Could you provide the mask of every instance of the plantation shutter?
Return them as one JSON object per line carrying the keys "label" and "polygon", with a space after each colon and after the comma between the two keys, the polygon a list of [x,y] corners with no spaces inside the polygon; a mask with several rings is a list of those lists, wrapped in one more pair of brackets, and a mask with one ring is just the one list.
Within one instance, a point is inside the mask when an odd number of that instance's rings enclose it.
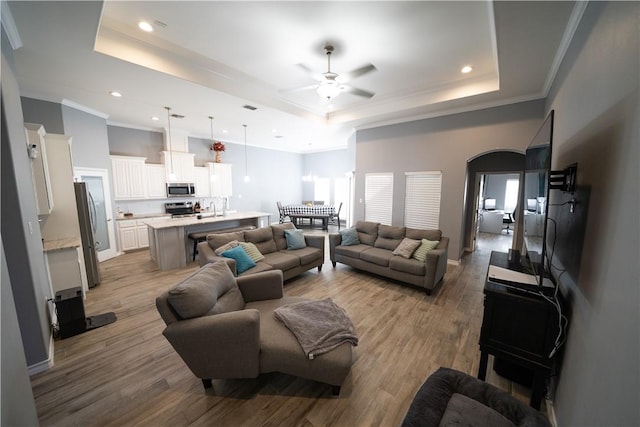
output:
{"label": "plantation shutter", "polygon": [[408,227],[424,229],[439,229],[439,223],[442,175],[441,171],[433,171],[431,172],[418,172],[406,173],[405,214],[404,225]]}
{"label": "plantation shutter", "polygon": [[375,174],[365,174],[365,221],[379,222],[380,224],[391,225],[392,218],[393,178],[393,173],[375,173]]}

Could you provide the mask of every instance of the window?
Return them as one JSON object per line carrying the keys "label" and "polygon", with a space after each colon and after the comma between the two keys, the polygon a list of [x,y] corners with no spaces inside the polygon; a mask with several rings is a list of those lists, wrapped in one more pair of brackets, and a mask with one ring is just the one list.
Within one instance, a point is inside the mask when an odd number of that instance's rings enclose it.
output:
{"label": "window", "polygon": [[330,178],[315,178],[314,183],[314,201],[322,201],[326,204],[330,204]]}
{"label": "window", "polygon": [[405,211],[404,225],[408,227],[426,229],[439,229],[439,223],[442,175],[441,171],[435,171],[431,172],[406,172]]}
{"label": "window", "polygon": [[387,225],[391,225],[392,218],[393,192],[393,173],[374,173],[365,175],[365,221],[378,222]]}
{"label": "window", "polygon": [[518,198],[519,180],[517,179],[508,179],[506,182],[505,194],[504,211],[508,213],[514,212],[516,207]]}

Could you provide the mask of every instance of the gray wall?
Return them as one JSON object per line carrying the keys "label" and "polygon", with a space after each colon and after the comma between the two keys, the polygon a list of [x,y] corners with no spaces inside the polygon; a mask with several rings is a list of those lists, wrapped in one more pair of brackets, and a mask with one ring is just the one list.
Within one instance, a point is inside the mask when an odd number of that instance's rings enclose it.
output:
{"label": "gray wall", "polygon": [[[29,365],[48,361],[50,340],[49,323],[46,311],[46,299],[51,297],[50,286],[46,273],[33,187],[25,184],[31,182],[29,159],[25,148],[26,142],[20,98],[14,67],[13,52],[2,28],[1,41],[1,97],[2,101],[1,146],[1,230],[2,248],[10,248],[9,252],[3,252],[7,259],[2,261],[1,295],[2,301],[1,317],[2,327],[2,370],[0,374],[2,385],[2,425],[34,425],[35,406],[30,388],[24,386],[30,382],[25,370],[25,362]],[[9,308],[6,304],[14,304],[14,309]],[[20,336],[22,343],[18,344]]]}
{"label": "gray wall", "polygon": [[467,161],[487,152],[498,150],[515,150],[523,152],[544,119],[544,100],[539,100],[505,106],[359,131],[356,135],[356,173],[354,219],[364,219],[364,205],[358,202],[364,198],[364,177],[366,173],[383,172],[394,172],[393,225],[403,225],[404,199],[404,172],[442,170],[442,187],[440,227],[444,235],[450,237],[449,259],[459,259],[463,248],[463,239]]}
{"label": "gray wall", "polygon": [[640,217],[639,166],[639,91],[640,61],[639,30],[640,2],[590,2],[548,97],[547,110],[555,109],[553,169],[563,168],[574,162],[578,163],[577,185],[589,187],[591,191],[580,272],[576,285],[566,275],[562,277],[563,285],[570,293],[574,304],[565,357],[556,396],[556,414],[560,426],[640,426],[638,395],[640,388],[640,320],[638,307],[640,300],[639,242],[638,221]]}
{"label": "gray wall", "polygon": [[64,134],[64,126],[62,108],[62,104],[36,99],[22,97],[21,100],[22,110],[25,122],[32,123],[42,124],[48,133],[60,134]]}
{"label": "gray wall", "polygon": [[108,148],[109,154],[116,155],[124,155],[147,158],[147,162],[158,164],[162,162],[160,153],[164,150],[164,134],[161,132],[141,130],[110,125],[107,126],[108,136]]}
{"label": "gray wall", "polygon": [[[105,169],[109,170],[111,166],[108,156],[109,154],[109,146],[106,119],[63,105],[62,110],[64,126],[64,134],[68,135],[72,137],[72,157],[74,167],[81,167]],[[48,133],[54,133],[46,127],[45,127]]]}

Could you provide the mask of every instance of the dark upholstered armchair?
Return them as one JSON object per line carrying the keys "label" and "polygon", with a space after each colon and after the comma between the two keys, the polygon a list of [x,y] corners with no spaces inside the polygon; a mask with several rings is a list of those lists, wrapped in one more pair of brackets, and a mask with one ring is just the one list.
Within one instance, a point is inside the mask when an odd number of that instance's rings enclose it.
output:
{"label": "dark upholstered armchair", "polygon": [[459,371],[447,368],[440,368],[431,375],[417,392],[404,420],[402,426],[407,427],[465,426],[476,427],[512,427],[516,426],[531,427],[551,427],[550,423],[545,416],[507,393],[491,385]]}

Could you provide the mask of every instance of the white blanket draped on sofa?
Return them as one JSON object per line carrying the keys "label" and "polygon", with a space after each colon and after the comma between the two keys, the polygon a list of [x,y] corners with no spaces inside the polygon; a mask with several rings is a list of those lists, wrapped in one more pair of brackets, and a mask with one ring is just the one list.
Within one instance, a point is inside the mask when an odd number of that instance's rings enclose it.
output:
{"label": "white blanket draped on sofa", "polygon": [[274,311],[275,318],[283,323],[297,338],[305,354],[310,359],[327,352],[346,342],[350,342],[353,346],[357,346],[358,342],[354,326],[344,309],[335,304],[329,297],[322,300],[306,301],[282,306]]}

